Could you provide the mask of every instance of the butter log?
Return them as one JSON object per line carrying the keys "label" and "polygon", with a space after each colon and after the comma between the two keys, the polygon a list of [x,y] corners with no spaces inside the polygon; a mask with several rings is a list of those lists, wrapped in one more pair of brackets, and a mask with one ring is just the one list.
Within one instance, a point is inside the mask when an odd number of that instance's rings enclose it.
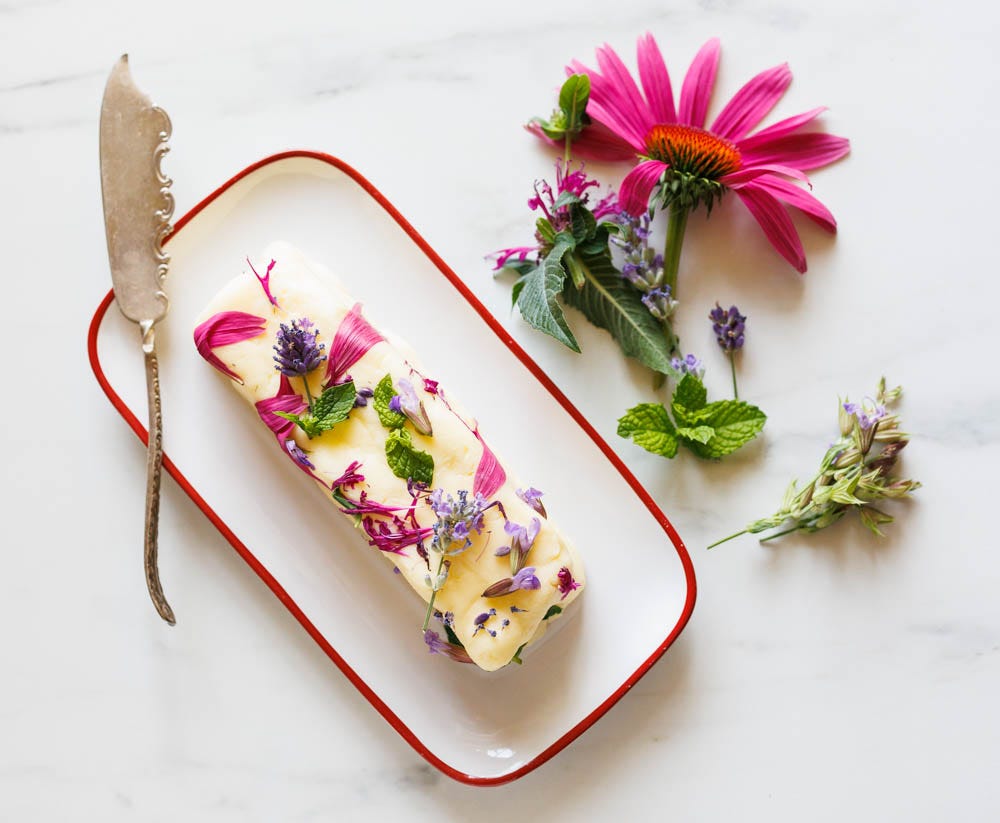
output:
{"label": "butter log", "polygon": [[330,504],[355,521],[360,536],[397,568],[427,606],[414,609],[414,642],[424,641],[431,652],[493,672],[509,663],[580,595],[586,579],[574,546],[550,520],[537,490],[518,481],[446,385],[438,384],[405,343],[373,327],[336,278],[287,244],[277,243],[216,295],[199,318],[193,337],[199,353],[246,399],[273,434],[278,448],[322,489]]}

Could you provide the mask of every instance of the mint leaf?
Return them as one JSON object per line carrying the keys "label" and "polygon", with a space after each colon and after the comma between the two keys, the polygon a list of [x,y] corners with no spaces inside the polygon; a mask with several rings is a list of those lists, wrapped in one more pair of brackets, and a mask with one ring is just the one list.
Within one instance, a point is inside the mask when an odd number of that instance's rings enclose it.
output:
{"label": "mint leaf", "polygon": [[565,130],[571,132],[578,132],[582,126],[587,103],[590,95],[591,87],[589,76],[585,74],[574,74],[569,76],[562,86],[559,95],[559,106],[565,116],[566,121]]}
{"label": "mint leaf", "polygon": [[580,348],[567,323],[561,306],[556,297],[563,291],[566,275],[561,259],[572,247],[572,238],[560,233],[551,251],[535,269],[524,276],[523,285],[517,296],[517,305],[525,321],[535,328],[555,338],[574,351],[580,352]]}
{"label": "mint leaf", "polygon": [[716,459],[732,453],[755,437],[764,428],[767,417],[758,407],[742,401],[725,400],[711,403],[698,412],[698,417],[702,419],[704,424],[714,429],[714,436],[704,444],[694,441],[684,441],[700,458]]}
{"label": "mint leaf", "polygon": [[582,202],[579,196],[570,191],[567,190],[560,193],[553,203],[552,209],[555,210],[567,205],[578,204]]}
{"label": "mint leaf", "polygon": [[672,459],[677,453],[678,443],[675,428],[663,404],[643,403],[630,409],[619,419],[617,432],[620,437],[630,438],[638,445],[650,452]]}
{"label": "mint leaf", "polygon": [[563,611],[562,607],[557,605],[553,605],[549,607],[546,613],[542,619],[544,621],[559,614]]}
{"label": "mint leaf", "polygon": [[413,446],[411,437],[408,431],[402,428],[396,428],[389,435],[386,441],[385,450],[387,462],[394,475],[405,480],[412,480],[430,485],[433,479],[434,465],[433,457],[429,453],[418,450]]}
{"label": "mint leaf", "polygon": [[597,229],[597,223],[591,211],[583,205],[577,205],[570,208],[571,226],[571,232],[577,244],[581,243],[594,237]]}
{"label": "mint leaf", "polygon": [[305,432],[310,439],[318,436],[323,433],[324,429],[319,426],[318,422],[314,416],[310,414],[301,415],[297,414],[279,411],[275,411],[274,414],[282,418],[292,422]]}
{"label": "mint leaf", "polygon": [[606,253],[598,255],[583,255],[585,282],[581,289],[568,289],[562,294],[567,304],[580,310],[592,324],[609,331],[626,355],[634,358],[656,371],[676,376],[677,372],[670,364],[671,352],[663,329],[642,303],[638,292],[625,281]]}
{"label": "mint leaf", "polygon": [[313,405],[313,415],[319,423],[329,429],[347,419],[354,406],[357,396],[357,390],[352,380],[347,382],[327,387],[315,401]]}
{"label": "mint leaf", "polygon": [[382,425],[390,429],[397,429],[404,426],[407,418],[403,413],[394,411],[388,407],[392,397],[396,394],[390,374],[386,374],[376,386],[372,399],[372,404]]}
{"label": "mint leaf", "polygon": [[678,404],[686,410],[693,412],[697,411],[705,407],[707,400],[707,391],[704,385],[695,375],[685,374],[675,389],[673,397],[673,403]]}
{"label": "mint leaf", "polygon": [[701,425],[693,427],[678,427],[676,431],[677,437],[685,441],[693,441],[700,444],[707,444],[715,435],[715,430],[709,426]]}

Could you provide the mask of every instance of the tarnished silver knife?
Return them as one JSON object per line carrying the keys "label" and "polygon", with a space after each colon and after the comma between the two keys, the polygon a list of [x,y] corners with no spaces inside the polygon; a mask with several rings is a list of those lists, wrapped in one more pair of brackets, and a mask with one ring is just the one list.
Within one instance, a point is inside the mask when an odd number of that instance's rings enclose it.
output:
{"label": "tarnished silver knife", "polygon": [[109,259],[116,303],[125,317],[139,325],[145,361],[149,423],[145,520],[144,563],[147,587],[159,615],[172,626],[176,618],[162,591],[157,564],[158,519],[162,460],[162,418],[158,366],[155,343],[155,325],[167,315],[168,301],[162,285],[170,262],[161,245],[170,231],[174,202],[169,190],[172,181],[161,173],[161,159],[168,149],[171,126],[168,116],[137,88],[131,78],[127,55],[122,55],[113,68],[106,85],[100,117],[100,157],[102,192]]}

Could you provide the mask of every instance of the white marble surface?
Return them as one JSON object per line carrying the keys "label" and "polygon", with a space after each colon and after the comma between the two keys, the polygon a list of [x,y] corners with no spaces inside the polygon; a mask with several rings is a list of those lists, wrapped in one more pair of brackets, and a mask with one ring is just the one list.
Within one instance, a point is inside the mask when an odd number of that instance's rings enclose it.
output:
{"label": "white marble surface", "polygon": [[[477,819],[872,820],[991,820],[1000,806],[997,689],[1000,673],[1000,564],[991,512],[999,437],[994,317],[1000,292],[995,270],[996,12],[982,3],[915,4],[735,2],[535,4],[239,4],[4,0],[0,5],[0,179],[2,183],[5,389],[2,410],[3,569],[0,573],[0,821]],[[181,623],[168,631],[148,605],[139,569],[143,452],[96,387],[84,358],[85,326],[107,283],[97,161],[97,113],[106,72],[124,49],[131,53],[136,77],[172,114],[176,131],[168,166],[182,212],[230,174],[271,151],[315,147],[343,156],[375,181],[589,415],[659,500],[690,547],[700,584],[692,622],[667,656],[608,716],[555,760],[512,786],[485,790],[458,785],[431,769],[375,714],[171,481],[166,483],[162,516],[163,575]],[[550,159],[518,129],[523,118],[546,111],[563,62],[606,40],[625,52],[647,27],[660,39],[675,79],[704,38],[718,33],[725,48],[716,105],[754,71],[787,58],[797,78],[777,115],[827,104],[826,127],[853,139],[852,156],[815,176],[816,192],[841,220],[835,242],[800,221],[811,270],[802,279],[771,252],[743,212],[729,203],[708,223],[694,221],[682,261],[684,341],[709,359],[709,388],[724,393],[728,376],[702,317],[715,299],[737,303],[751,316],[740,387],[771,414],[764,440],[722,465],[661,461],[613,437],[615,415],[651,391],[600,334],[583,331],[584,358],[574,358],[508,315],[506,288],[493,283],[481,255],[526,237],[526,190]],[[885,541],[874,541],[855,523],[762,549],[751,538],[707,554],[705,543],[775,506],[789,477],[808,474],[831,435],[837,393],[864,394],[883,372],[908,389],[902,412],[914,438],[903,465],[925,485]]]}

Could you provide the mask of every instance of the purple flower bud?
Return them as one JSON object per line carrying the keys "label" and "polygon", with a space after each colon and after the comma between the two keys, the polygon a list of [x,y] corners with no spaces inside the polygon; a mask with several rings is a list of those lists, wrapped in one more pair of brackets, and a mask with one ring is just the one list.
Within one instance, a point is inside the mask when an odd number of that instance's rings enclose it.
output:
{"label": "purple flower bud", "polygon": [[433,434],[432,426],[426,412],[423,402],[419,399],[411,382],[405,378],[398,381],[399,393],[390,400],[389,408],[394,411],[404,413],[419,433],[429,436]]}
{"label": "purple flower bud", "polygon": [[298,446],[295,441],[291,439],[287,439],[284,444],[287,452],[295,462],[307,469],[315,469],[314,465],[309,459],[305,451]]}
{"label": "purple flower bud", "polygon": [[438,633],[429,629],[424,632],[424,640],[431,654],[440,654],[448,657],[455,662],[470,663],[474,662],[463,647],[453,645],[442,639]]}
{"label": "purple flower bud", "polygon": [[357,407],[364,407],[368,405],[369,399],[373,397],[374,391],[370,388],[363,388],[358,390],[354,405]]}
{"label": "purple flower bud", "polygon": [[719,345],[727,354],[743,347],[745,338],[745,326],[746,316],[742,315],[734,304],[727,310],[722,308],[717,301],[716,308],[710,311],[709,318],[712,322],[714,331]]}
{"label": "purple flower bud", "polygon": [[526,489],[516,489],[516,495],[519,498],[543,517],[547,517],[547,513],[544,505],[541,499],[544,493],[533,487]]}
{"label": "purple flower bud", "polygon": [[274,362],[276,370],[289,377],[303,377],[318,367],[327,357],[323,353],[325,345],[317,342],[318,331],[313,330],[313,324],[306,317],[299,320],[292,320],[290,325],[281,324],[276,339]]}
{"label": "purple flower bud", "polygon": [[687,354],[684,358],[674,357],[671,361],[671,366],[681,374],[690,374],[700,379],[704,374],[704,368],[702,363],[697,357],[692,354]]}
{"label": "purple flower bud", "polygon": [[566,598],[570,592],[580,588],[580,584],[575,581],[570,570],[566,567],[562,567],[557,574],[558,586],[559,590],[562,595],[561,600]]}
{"label": "purple flower bud", "polygon": [[515,589],[528,590],[535,590],[539,589],[541,585],[539,580],[535,574],[535,567],[526,567],[518,572],[513,579],[513,585]]}

